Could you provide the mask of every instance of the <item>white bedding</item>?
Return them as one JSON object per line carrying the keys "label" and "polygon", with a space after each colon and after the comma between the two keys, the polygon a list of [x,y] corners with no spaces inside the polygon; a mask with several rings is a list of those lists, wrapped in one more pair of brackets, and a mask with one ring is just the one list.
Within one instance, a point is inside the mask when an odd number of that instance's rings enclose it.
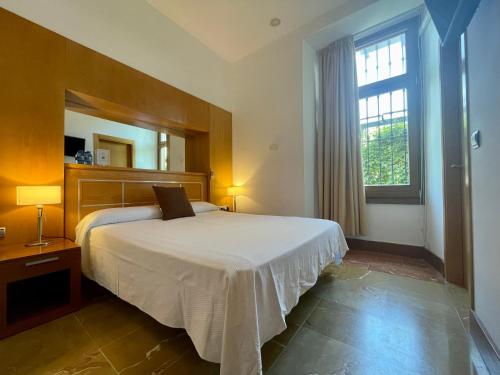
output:
{"label": "white bedding", "polygon": [[[199,213],[195,216],[167,221],[160,220],[158,207],[102,210],[88,216],[77,226],[77,242],[82,245],[82,256],[84,273],[126,301],[136,306],[167,326],[185,328],[192,340],[200,356],[206,360],[221,363],[221,375],[244,375],[263,374],[259,347],[286,328],[285,316],[296,305],[301,294],[314,285],[322,269],[333,261],[340,262],[348,249],[340,226],[332,221],[291,217],[264,216],[214,211]],[[142,217],[138,212],[143,209]]]}

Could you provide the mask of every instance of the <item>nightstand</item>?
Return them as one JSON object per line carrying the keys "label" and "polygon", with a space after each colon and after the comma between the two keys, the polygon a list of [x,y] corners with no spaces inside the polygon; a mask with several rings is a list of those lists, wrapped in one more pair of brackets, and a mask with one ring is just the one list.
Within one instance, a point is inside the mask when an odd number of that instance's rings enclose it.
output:
{"label": "nightstand", "polygon": [[79,309],[81,302],[81,251],[79,246],[67,239],[57,239],[50,245],[43,247],[27,247],[23,244],[0,247],[0,338],[6,337],[49,321]]}

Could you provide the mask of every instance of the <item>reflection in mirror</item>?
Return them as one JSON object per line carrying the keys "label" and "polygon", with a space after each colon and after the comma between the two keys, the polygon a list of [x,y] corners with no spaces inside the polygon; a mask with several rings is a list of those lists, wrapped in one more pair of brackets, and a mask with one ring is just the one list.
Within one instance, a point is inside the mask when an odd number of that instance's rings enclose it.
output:
{"label": "reflection in mirror", "polygon": [[185,139],[168,133],[167,129],[161,132],[116,122],[65,109],[65,163],[76,163],[74,162],[107,166],[172,171],[185,171]]}

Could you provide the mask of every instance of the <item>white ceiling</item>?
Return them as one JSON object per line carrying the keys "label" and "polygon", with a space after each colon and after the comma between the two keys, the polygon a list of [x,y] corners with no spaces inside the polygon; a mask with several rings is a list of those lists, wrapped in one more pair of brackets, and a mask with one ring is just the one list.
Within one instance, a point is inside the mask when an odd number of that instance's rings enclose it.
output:
{"label": "white ceiling", "polygon": [[[321,15],[346,2],[348,0],[145,0],[151,5],[182,28],[197,38],[203,43],[227,61],[234,62],[282,36],[297,29]],[[273,28],[269,25],[270,20],[275,17],[281,18],[281,25]]]}

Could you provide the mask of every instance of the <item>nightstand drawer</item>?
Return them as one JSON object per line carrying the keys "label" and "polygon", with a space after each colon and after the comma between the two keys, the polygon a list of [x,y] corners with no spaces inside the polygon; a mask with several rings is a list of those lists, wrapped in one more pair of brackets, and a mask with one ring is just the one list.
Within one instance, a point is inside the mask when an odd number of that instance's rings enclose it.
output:
{"label": "nightstand drawer", "polygon": [[25,263],[26,268],[27,267],[30,267],[43,264],[57,262],[61,259],[57,256],[54,256],[54,257],[39,259],[33,260]]}
{"label": "nightstand drawer", "polygon": [[76,251],[66,251],[61,253],[45,254],[40,256],[32,257],[25,259],[16,260],[0,264],[0,280],[4,282],[10,282],[24,279],[47,273],[54,272],[59,270],[71,268],[80,263],[80,250]]}

